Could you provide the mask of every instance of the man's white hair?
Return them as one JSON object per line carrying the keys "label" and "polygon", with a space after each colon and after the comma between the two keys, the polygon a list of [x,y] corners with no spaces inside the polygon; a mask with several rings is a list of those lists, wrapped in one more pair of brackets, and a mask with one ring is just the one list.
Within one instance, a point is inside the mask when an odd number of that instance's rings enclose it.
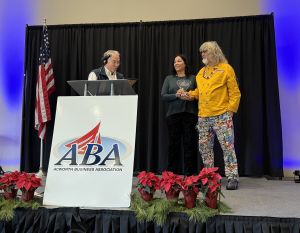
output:
{"label": "man's white hair", "polygon": [[107,50],[104,54],[104,56],[110,55],[110,56],[114,54],[119,55],[120,57],[120,53],[116,50]]}
{"label": "man's white hair", "polygon": [[202,44],[199,49],[200,53],[205,50],[208,50],[213,56],[217,63],[228,63],[228,62],[220,47],[219,46],[216,41],[207,41]]}

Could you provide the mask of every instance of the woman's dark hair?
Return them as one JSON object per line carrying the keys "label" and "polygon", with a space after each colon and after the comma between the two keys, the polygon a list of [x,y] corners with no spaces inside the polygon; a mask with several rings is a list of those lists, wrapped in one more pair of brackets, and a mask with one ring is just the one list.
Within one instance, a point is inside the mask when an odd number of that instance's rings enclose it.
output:
{"label": "woman's dark hair", "polygon": [[188,62],[186,56],[182,54],[179,54],[175,55],[175,56],[172,63],[172,68],[173,66],[172,71],[172,72],[175,76],[177,73],[174,67],[174,59],[179,56],[183,61],[185,65],[185,75],[188,76],[190,75]]}

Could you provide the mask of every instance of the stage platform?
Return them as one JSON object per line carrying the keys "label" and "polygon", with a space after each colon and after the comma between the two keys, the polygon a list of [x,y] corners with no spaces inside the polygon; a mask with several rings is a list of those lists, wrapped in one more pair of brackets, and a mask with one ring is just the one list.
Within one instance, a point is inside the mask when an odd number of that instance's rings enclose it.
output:
{"label": "stage platform", "polygon": [[293,181],[292,179],[288,180],[268,180],[265,178],[248,178],[242,177],[240,180],[240,186],[238,190],[232,191],[227,190],[223,186],[223,192],[225,197],[224,202],[231,207],[233,211],[233,215],[248,216],[258,216],[281,217],[287,217],[300,218],[300,184]]}
{"label": "stage platform", "polygon": [[[221,200],[232,208],[233,213],[224,215],[219,215],[209,219],[206,223],[198,223],[190,222],[185,214],[181,213],[171,213],[168,218],[167,223],[163,226],[158,226],[151,222],[137,222],[134,213],[128,209],[124,208],[104,209],[62,208],[46,206],[37,210],[17,209],[13,220],[9,222],[0,221],[0,232],[87,232],[112,233],[157,232],[179,232],[194,233],[207,232],[260,232],[264,233],[269,232],[283,232],[300,233],[300,184],[290,180],[268,180],[264,178],[250,178],[242,177],[240,180],[240,189],[233,191],[226,191],[224,180],[223,191],[225,198]],[[136,181],[136,177],[133,180],[133,187],[135,187]],[[162,193],[157,191],[155,195],[160,196]]]}

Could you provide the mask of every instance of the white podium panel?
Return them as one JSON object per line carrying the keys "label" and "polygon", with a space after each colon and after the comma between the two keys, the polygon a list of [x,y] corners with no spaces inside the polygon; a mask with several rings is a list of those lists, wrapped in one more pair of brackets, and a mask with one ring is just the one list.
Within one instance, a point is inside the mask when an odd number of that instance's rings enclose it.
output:
{"label": "white podium panel", "polygon": [[72,97],[58,97],[53,137],[43,204],[46,205],[82,207],[129,207],[132,183],[134,156],[136,126],[137,106],[137,95],[129,96],[94,96]]}

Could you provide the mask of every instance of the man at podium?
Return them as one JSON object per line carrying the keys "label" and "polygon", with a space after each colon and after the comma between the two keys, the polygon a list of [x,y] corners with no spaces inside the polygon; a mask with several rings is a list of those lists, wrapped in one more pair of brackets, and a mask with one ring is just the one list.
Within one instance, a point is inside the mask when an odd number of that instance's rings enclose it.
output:
{"label": "man at podium", "polygon": [[118,72],[117,71],[118,68],[120,64],[120,54],[118,51],[114,50],[109,50],[104,53],[104,54],[101,60],[101,67],[93,70],[89,73],[88,80],[109,80],[124,79],[124,75]]}

